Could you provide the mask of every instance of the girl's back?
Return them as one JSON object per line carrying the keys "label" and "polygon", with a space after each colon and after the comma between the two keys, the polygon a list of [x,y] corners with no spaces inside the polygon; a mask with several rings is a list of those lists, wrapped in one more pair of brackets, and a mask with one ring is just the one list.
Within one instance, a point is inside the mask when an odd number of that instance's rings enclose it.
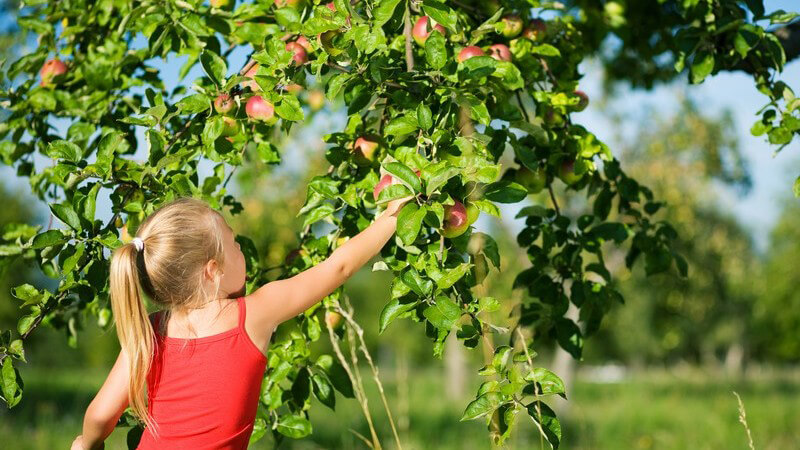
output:
{"label": "girl's back", "polygon": [[[147,378],[148,394],[148,411],[159,425],[158,440],[146,429],[137,449],[191,448],[195,450],[204,449],[245,449],[252,431],[262,382],[267,359],[245,331],[246,304],[243,296],[235,300],[239,310],[237,326],[222,333],[191,339],[162,336],[156,331],[157,343],[152,366]],[[162,316],[161,312],[152,315],[154,330],[159,330]]]}

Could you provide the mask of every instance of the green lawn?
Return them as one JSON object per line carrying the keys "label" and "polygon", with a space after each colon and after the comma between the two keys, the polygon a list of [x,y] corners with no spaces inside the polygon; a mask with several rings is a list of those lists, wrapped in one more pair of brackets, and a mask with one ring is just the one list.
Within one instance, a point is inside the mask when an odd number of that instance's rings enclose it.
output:
{"label": "green lawn", "polygon": [[[731,380],[693,370],[679,374],[650,371],[618,383],[600,384],[581,379],[570,394],[570,418],[564,424],[563,449],[748,449],[745,430],[738,421],[737,401],[731,391],[736,390],[743,398],[756,449],[800,449],[800,373],[792,371],[751,376],[744,380]],[[71,441],[80,431],[83,412],[105,377],[104,373],[40,371],[22,366],[26,390],[22,403],[13,409],[0,412],[0,443],[13,442],[14,450],[68,448]],[[413,372],[413,381],[409,386],[407,426],[400,429],[404,449],[485,449],[490,447],[484,423],[480,420],[469,422],[457,421],[469,398],[459,402],[450,402],[445,398],[440,371],[434,369]],[[333,412],[316,402],[312,411],[313,435],[301,441],[287,440],[279,449],[367,448],[348,428],[367,435],[368,429],[355,401],[337,395],[337,411]],[[385,449],[395,448],[380,400],[366,370],[363,375],[370,391],[370,407]],[[526,416],[518,416],[518,430],[507,442],[507,448],[520,449],[539,448],[540,444],[531,422]],[[395,419],[401,421],[392,370],[381,371]],[[124,449],[126,429],[118,429],[106,442],[107,449]],[[275,448],[268,435],[250,448],[257,449]]]}

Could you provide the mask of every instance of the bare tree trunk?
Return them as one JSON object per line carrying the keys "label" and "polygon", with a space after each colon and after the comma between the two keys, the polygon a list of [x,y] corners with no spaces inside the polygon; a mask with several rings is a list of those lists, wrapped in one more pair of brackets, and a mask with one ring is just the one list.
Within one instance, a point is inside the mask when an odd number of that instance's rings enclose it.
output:
{"label": "bare tree trunk", "polygon": [[448,399],[456,401],[464,398],[466,379],[466,359],[463,346],[456,337],[455,332],[451,332],[445,343],[445,357],[444,361],[445,367],[445,386]]}
{"label": "bare tree trunk", "polygon": [[740,342],[735,342],[728,347],[725,358],[724,363],[725,372],[729,375],[733,376],[736,375],[742,375],[744,366],[744,349]]}

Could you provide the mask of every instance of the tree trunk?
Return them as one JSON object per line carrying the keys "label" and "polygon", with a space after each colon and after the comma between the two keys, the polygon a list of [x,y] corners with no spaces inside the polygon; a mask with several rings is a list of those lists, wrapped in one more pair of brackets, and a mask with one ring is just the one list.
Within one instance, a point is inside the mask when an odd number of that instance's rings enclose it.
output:
{"label": "tree trunk", "polygon": [[449,400],[456,401],[463,399],[465,395],[466,375],[466,359],[463,346],[456,336],[454,331],[446,338],[444,354],[446,394]]}

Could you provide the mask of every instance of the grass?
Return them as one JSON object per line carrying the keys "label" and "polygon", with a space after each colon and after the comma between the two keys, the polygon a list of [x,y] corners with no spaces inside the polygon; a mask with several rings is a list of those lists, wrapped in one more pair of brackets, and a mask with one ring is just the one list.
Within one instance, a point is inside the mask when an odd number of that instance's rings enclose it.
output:
{"label": "grass", "polygon": [[[694,369],[677,372],[647,371],[614,383],[594,383],[582,376],[570,393],[569,415],[564,424],[563,449],[749,449],[747,433],[739,420],[739,405],[733,391],[741,396],[756,449],[800,449],[800,375],[795,370],[755,374],[742,379],[730,379]],[[23,365],[21,369],[26,389],[22,402],[12,410],[0,410],[0,443],[13,442],[14,450],[68,448],[73,438],[80,433],[82,415],[106,375],[101,372],[73,371],[48,372]],[[459,418],[470,397],[451,402],[444,394],[442,372],[436,368],[412,370],[406,427],[399,427],[404,449],[484,449],[491,448],[484,421],[458,422]],[[315,401],[311,412],[314,432],[309,438],[298,441],[288,439],[277,448],[292,449],[367,448],[348,428],[368,436],[368,429],[355,401],[337,395],[337,407],[335,413]],[[506,449],[539,449],[539,439],[529,418],[519,415],[517,421],[518,429],[507,442]],[[394,448],[391,432],[375,388],[363,372],[370,397],[369,404],[385,449]],[[386,367],[381,372],[396,422],[402,423],[392,370]],[[117,429],[106,442],[107,449],[125,449],[125,429]],[[266,437],[249,448],[254,449],[275,448],[268,433]],[[468,395],[478,387],[469,387]]]}

